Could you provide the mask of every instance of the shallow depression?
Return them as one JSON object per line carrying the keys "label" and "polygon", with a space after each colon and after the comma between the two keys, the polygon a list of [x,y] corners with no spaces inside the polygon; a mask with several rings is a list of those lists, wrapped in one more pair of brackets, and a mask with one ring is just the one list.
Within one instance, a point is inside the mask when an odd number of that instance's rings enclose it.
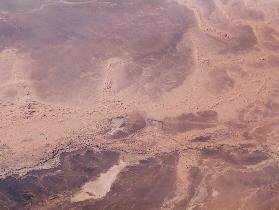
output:
{"label": "shallow depression", "polygon": [[90,199],[96,199],[104,197],[110,190],[112,185],[116,179],[118,174],[127,166],[127,162],[120,161],[119,164],[115,165],[112,167],[106,172],[101,174],[100,177],[96,180],[85,183],[79,192],[74,195],[71,200],[73,202],[79,202],[84,201]]}

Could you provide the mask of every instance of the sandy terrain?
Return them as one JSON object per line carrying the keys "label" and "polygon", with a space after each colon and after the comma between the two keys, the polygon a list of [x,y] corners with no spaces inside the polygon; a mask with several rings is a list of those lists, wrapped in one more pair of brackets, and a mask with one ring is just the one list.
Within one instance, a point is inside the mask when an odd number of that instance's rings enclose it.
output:
{"label": "sandy terrain", "polygon": [[206,209],[219,210],[239,209],[246,210],[279,209],[279,110],[279,0],[23,0],[0,0],[0,209],[64,209],[151,210],[158,209],[167,210]]}

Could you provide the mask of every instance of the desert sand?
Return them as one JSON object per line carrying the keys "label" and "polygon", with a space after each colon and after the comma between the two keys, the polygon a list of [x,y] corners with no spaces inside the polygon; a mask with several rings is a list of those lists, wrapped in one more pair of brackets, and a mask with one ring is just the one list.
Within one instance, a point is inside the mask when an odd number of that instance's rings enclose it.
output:
{"label": "desert sand", "polygon": [[21,209],[158,210],[237,210],[258,210],[279,209],[279,25],[279,0],[273,0],[21,0],[0,0],[0,209]]}

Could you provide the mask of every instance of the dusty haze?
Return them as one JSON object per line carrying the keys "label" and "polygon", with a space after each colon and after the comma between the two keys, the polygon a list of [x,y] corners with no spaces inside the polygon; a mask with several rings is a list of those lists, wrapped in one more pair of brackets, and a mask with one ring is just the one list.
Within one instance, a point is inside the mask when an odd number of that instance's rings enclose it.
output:
{"label": "dusty haze", "polygon": [[42,209],[171,210],[230,210],[241,209],[246,210],[279,209],[279,90],[279,0],[0,0],[0,209]]}

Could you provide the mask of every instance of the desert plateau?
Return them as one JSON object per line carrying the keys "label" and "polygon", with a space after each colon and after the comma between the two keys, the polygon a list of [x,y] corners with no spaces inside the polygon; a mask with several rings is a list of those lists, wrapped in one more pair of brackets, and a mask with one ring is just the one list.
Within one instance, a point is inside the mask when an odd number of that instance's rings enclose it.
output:
{"label": "desert plateau", "polygon": [[279,0],[0,0],[0,210],[279,210]]}

